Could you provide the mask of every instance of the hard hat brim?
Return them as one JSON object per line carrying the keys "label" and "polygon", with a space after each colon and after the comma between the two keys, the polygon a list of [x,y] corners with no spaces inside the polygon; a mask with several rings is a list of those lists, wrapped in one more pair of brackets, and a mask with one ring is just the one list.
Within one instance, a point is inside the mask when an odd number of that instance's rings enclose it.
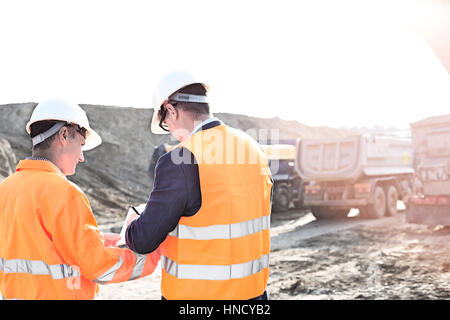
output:
{"label": "hard hat brim", "polygon": [[97,132],[90,128],[86,128],[87,133],[86,137],[85,144],[82,148],[82,151],[86,151],[91,150],[98,146],[102,143],[102,140],[100,136]]}

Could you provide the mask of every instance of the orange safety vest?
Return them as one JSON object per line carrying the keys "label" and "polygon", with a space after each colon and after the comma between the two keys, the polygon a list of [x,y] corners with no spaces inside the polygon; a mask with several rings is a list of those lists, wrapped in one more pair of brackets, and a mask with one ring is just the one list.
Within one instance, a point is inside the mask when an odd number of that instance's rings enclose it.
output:
{"label": "orange safety vest", "polygon": [[148,255],[135,254],[131,250],[112,247],[105,248],[103,237],[97,228],[97,224],[86,197],[79,187],[68,180],[55,165],[48,161],[32,160],[22,160],[18,165],[16,172],[0,183],[0,299],[93,299],[98,289],[98,284],[102,284],[132,280],[152,273],[159,260],[159,251]]}
{"label": "orange safety vest", "polygon": [[[202,202],[200,210],[191,217],[181,217],[178,225],[167,237],[161,246],[162,294],[166,299],[250,299],[262,295],[266,288],[269,274],[271,189],[272,185],[267,159],[257,143],[240,131],[223,125],[195,133],[187,140],[178,146],[188,148],[194,155],[198,165]],[[172,161],[178,162],[189,159],[178,159],[176,149],[172,154]]]}

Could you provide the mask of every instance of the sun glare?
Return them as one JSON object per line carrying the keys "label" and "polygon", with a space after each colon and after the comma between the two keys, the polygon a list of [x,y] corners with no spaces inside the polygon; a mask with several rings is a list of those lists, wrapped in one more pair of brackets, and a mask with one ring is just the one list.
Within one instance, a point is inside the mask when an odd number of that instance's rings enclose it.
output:
{"label": "sun glare", "polygon": [[[3,2],[0,6],[0,41],[5,49],[0,52],[0,103],[37,101],[52,96],[66,97],[79,103],[151,108],[152,88],[159,75],[174,68],[187,68],[203,74],[210,83],[214,110],[260,117],[279,117],[314,126],[371,126],[376,125],[404,127],[421,117],[443,113],[449,106],[449,75],[428,44],[418,36],[431,31],[440,7],[429,6],[425,1],[322,1],[318,2],[290,1],[269,2],[265,1],[231,1],[226,4],[214,4],[201,0],[187,3],[180,1],[165,3],[134,2],[129,4],[106,1],[82,1],[69,5],[56,1],[31,1]],[[167,23],[167,11],[176,23]]]}

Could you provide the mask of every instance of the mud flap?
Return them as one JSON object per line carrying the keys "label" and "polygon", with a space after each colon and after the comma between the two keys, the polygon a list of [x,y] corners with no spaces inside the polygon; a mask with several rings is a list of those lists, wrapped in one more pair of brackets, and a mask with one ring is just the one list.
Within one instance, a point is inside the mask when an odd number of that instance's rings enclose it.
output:
{"label": "mud flap", "polygon": [[405,214],[407,223],[413,223],[427,225],[441,225],[450,226],[450,206],[437,206],[427,205],[423,206],[417,205],[409,205],[407,209]]}

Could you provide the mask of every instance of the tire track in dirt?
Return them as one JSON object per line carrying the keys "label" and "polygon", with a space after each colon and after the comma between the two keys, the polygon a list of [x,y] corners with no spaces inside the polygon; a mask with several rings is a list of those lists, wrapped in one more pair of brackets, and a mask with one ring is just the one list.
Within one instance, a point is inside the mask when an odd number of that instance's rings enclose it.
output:
{"label": "tire track in dirt", "polygon": [[[282,216],[276,216],[272,219],[276,221],[272,227],[271,225],[271,250],[274,251],[290,248],[294,246],[298,241],[326,234],[337,232],[361,225],[372,226],[383,224],[388,224],[398,219],[398,217],[385,217],[382,219],[375,220],[358,218],[360,216],[354,216],[343,219],[327,220],[316,220],[311,212],[306,211],[300,212],[292,212],[286,213]],[[356,215],[357,211],[352,209],[351,215]],[[291,220],[286,222],[282,220]],[[288,218],[292,216],[292,220]]]}
{"label": "tire track in dirt", "polygon": [[316,221],[308,212],[275,217],[273,225],[272,251],[270,258],[270,272],[268,290],[272,299],[384,299],[450,299],[450,229],[439,226],[431,227],[406,223],[404,213],[376,220],[365,220],[354,217],[341,220]]}

